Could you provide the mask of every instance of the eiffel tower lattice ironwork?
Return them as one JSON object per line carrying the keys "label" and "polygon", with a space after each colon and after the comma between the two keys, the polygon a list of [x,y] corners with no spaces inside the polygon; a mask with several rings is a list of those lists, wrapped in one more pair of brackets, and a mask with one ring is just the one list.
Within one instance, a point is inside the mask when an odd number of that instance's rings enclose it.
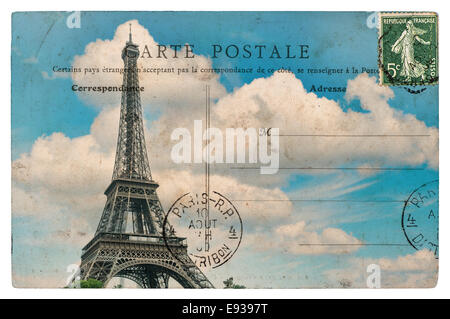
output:
{"label": "eiffel tower lattice ironwork", "polygon": [[[213,288],[212,284],[188,256],[186,238],[177,237],[170,230],[170,225],[164,223],[164,212],[156,192],[158,185],[152,178],[145,144],[141,104],[137,68],[139,53],[138,45],[132,42],[131,29],[130,25],[130,36],[122,52],[125,69],[123,80],[120,120],[115,163],[112,180],[105,192],[107,199],[95,236],[82,250],[80,273],[80,279],[93,278],[102,281],[105,288],[113,277],[120,277],[132,280],[144,288],[168,288],[169,279],[172,278],[185,288]],[[163,233],[171,235],[164,239]]]}

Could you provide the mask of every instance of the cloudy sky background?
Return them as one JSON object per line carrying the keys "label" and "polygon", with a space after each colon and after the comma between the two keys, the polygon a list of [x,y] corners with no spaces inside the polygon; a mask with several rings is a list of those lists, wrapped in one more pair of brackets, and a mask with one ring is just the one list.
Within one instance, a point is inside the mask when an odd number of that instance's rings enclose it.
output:
{"label": "cloudy sky background", "polygon": [[[429,87],[419,95],[412,95],[402,88],[379,87],[376,74],[345,74],[334,76],[279,74],[231,74],[208,76],[199,73],[180,75],[141,75],[140,84],[146,88],[141,97],[144,112],[147,146],[153,177],[160,185],[158,194],[166,210],[181,194],[204,189],[203,164],[176,165],[170,159],[172,129],[179,127],[193,128],[194,119],[204,119],[205,84],[211,87],[211,125],[215,127],[280,127],[280,134],[421,134],[427,137],[366,138],[358,137],[280,137],[280,167],[352,167],[356,170],[280,170],[276,175],[260,175],[258,170],[235,170],[224,164],[211,167],[211,188],[220,192],[235,203],[244,223],[244,235],[240,249],[226,265],[207,272],[209,279],[218,287],[231,275],[238,283],[257,288],[338,287],[345,281],[356,287],[365,287],[367,265],[374,263],[381,265],[383,287],[433,287],[437,277],[437,261],[430,251],[417,251],[409,245],[401,228],[402,203],[416,187],[438,178],[438,120],[437,87]],[[13,15],[12,72],[12,134],[13,284],[19,287],[58,287],[64,285],[67,265],[80,262],[80,249],[92,238],[105,203],[103,192],[111,179],[118,127],[120,94],[75,94],[70,85],[121,85],[121,74],[77,74],[62,76],[52,71],[52,67],[122,67],[121,51],[128,38],[128,24],[132,23],[134,41],[140,45],[193,43],[196,59],[139,59],[140,67],[182,67],[187,66],[291,68],[324,67],[377,68],[377,30],[366,25],[369,13],[311,14],[279,13],[203,13],[201,19],[194,13],[82,13],[81,29],[67,29],[65,13],[22,13]],[[305,43],[310,45],[309,60],[265,59],[211,59],[212,43],[279,45]],[[347,87],[346,93],[310,93],[311,85]],[[395,167],[419,170],[370,170]],[[344,200],[322,202],[317,199]]]}

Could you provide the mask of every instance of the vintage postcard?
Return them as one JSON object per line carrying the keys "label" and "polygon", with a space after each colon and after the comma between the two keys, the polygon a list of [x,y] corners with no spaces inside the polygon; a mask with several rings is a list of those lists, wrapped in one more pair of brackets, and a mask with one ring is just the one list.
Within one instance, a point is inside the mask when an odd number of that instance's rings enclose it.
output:
{"label": "vintage postcard", "polygon": [[357,288],[432,288],[437,284],[439,255],[439,206],[438,120],[439,59],[438,14],[430,12],[74,12],[17,12],[12,15],[11,73],[12,99],[12,286],[20,288]]}

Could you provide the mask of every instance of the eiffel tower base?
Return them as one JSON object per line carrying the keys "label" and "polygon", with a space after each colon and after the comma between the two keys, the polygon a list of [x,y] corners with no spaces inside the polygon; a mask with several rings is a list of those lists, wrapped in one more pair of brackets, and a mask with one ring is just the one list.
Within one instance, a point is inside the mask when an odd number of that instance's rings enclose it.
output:
{"label": "eiffel tower base", "polygon": [[143,288],[168,288],[169,279],[172,278],[185,288],[215,288],[187,255],[187,247],[182,238],[171,237],[169,243],[165,243],[163,238],[159,236],[137,235],[110,233],[100,233],[92,239],[90,243],[83,249],[80,270],[80,278],[84,280],[92,278],[102,281],[105,288],[113,277],[120,277],[130,279]]}

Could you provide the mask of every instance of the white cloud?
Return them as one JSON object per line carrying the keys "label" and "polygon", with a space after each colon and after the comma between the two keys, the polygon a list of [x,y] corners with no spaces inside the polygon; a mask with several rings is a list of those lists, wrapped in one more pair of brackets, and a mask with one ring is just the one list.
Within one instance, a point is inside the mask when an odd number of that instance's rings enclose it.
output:
{"label": "white cloud", "polygon": [[375,264],[380,266],[381,283],[381,288],[429,288],[433,287],[437,284],[438,276],[438,260],[430,250],[421,250],[414,253],[394,258],[355,258],[351,258],[347,267],[338,269],[327,270],[325,274],[329,281],[331,286],[339,286],[339,282],[344,280],[350,282],[352,287],[366,287],[366,279],[371,274],[367,272],[367,266],[371,264]]}
{"label": "white cloud", "polygon": [[[203,110],[204,102],[204,91],[207,84],[211,86],[211,98],[218,98],[226,93],[224,87],[218,82],[218,75],[211,73],[189,72],[178,75],[178,69],[186,69],[190,70],[194,67],[211,67],[211,61],[205,57],[196,54],[194,58],[171,58],[167,59],[155,57],[154,51],[158,44],[148,31],[136,20],[132,20],[118,26],[112,40],[97,39],[86,46],[84,54],[80,56],[75,56],[73,63],[73,68],[81,68],[82,72],[72,73],[73,83],[82,86],[122,86],[123,75],[117,72],[102,73],[103,68],[123,68],[123,62],[121,56],[122,50],[129,37],[129,24],[132,23],[133,42],[139,45],[141,56],[146,44],[152,54],[152,58],[139,58],[138,67],[147,69],[149,68],[174,69],[174,73],[162,73],[158,75],[153,72],[139,73],[140,86],[144,87],[144,91],[141,95],[143,107],[151,106],[169,108],[173,107],[182,112],[185,107],[198,107]],[[77,93],[87,103],[102,107],[116,104],[120,99],[120,92],[100,94],[99,93]],[[85,72],[85,69],[93,69],[98,68],[101,73]],[[168,47],[166,53],[168,57],[173,56],[173,50]]]}
{"label": "white cloud", "polygon": [[[275,220],[276,223],[286,220],[293,213],[292,208],[292,204],[288,199],[287,195],[279,188],[266,188],[244,183],[232,177],[217,175],[210,175],[210,190],[219,192],[231,200],[239,198],[251,198],[254,200],[247,202],[234,202],[244,222],[244,227],[251,225],[268,225],[268,223]],[[188,192],[195,192],[199,193],[204,192],[204,175],[201,173],[197,174],[187,171],[164,170],[153,174],[156,181],[161,181],[158,194],[167,208],[180,196]],[[271,199],[281,201],[270,201]],[[269,201],[259,201],[262,199]]]}
{"label": "white cloud", "polygon": [[428,250],[421,250],[409,255],[400,256],[395,259],[381,258],[373,262],[380,265],[381,269],[392,272],[405,271],[412,271],[431,270],[437,270],[438,265],[438,261],[432,252]]}
{"label": "white cloud", "polygon": [[272,233],[266,234],[254,234],[250,236],[250,245],[255,249],[261,251],[275,251],[279,253],[288,253],[294,255],[307,255],[330,254],[349,254],[357,250],[361,247],[362,242],[356,238],[342,230],[337,228],[326,228],[319,232],[310,229],[305,221],[299,221],[299,222],[282,225],[276,228]]}
{"label": "white cloud", "polygon": [[362,168],[372,166],[418,165],[425,164],[434,169],[438,166],[438,132],[436,128],[430,127],[410,114],[406,114],[389,106],[388,99],[395,97],[391,88],[378,86],[375,77],[370,77],[364,73],[349,81],[346,96],[347,100],[360,99],[362,108],[369,113],[355,112],[351,110],[344,112],[337,102],[324,98],[319,98],[313,93],[308,93],[304,88],[301,81],[292,74],[276,73],[269,78],[259,78],[220,99],[214,109],[214,118],[222,127],[280,127],[280,134],[315,134],[319,135],[342,134],[348,135],[381,134],[420,134],[431,135],[427,137],[375,138],[359,137],[304,137],[292,136],[280,138],[281,155],[280,162],[283,166],[306,167],[339,167],[356,163]]}
{"label": "white cloud", "polygon": [[314,199],[329,199],[339,197],[368,187],[374,183],[374,181],[361,183],[365,181],[365,177],[357,176],[350,176],[340,172],[331,177],[328,178],[321,183],[317,183],[317,181],[303,184],[301,188],[295,190],[290,193],[291,197],[295,198]]}
{"label": "white cloud", "polygon": [[76,195],[83,194],[92,194],[92,190],[97,190],[101,187],[105,187],[108,181],[106,177],[111,174],[113,163],[113,153],[106,154],[99,151],[99,145],[92,135],[88,135],[70,139],[62,133],[54,133],[49,136],[43,136],[37,139],[34,143],[30,153],[22,154],[20,158],[14,161],[12,171],[14,181],[23,185],[25,188],[30,187],[34,190],[43,189],[48,190],[56,194],[60,193]]}

